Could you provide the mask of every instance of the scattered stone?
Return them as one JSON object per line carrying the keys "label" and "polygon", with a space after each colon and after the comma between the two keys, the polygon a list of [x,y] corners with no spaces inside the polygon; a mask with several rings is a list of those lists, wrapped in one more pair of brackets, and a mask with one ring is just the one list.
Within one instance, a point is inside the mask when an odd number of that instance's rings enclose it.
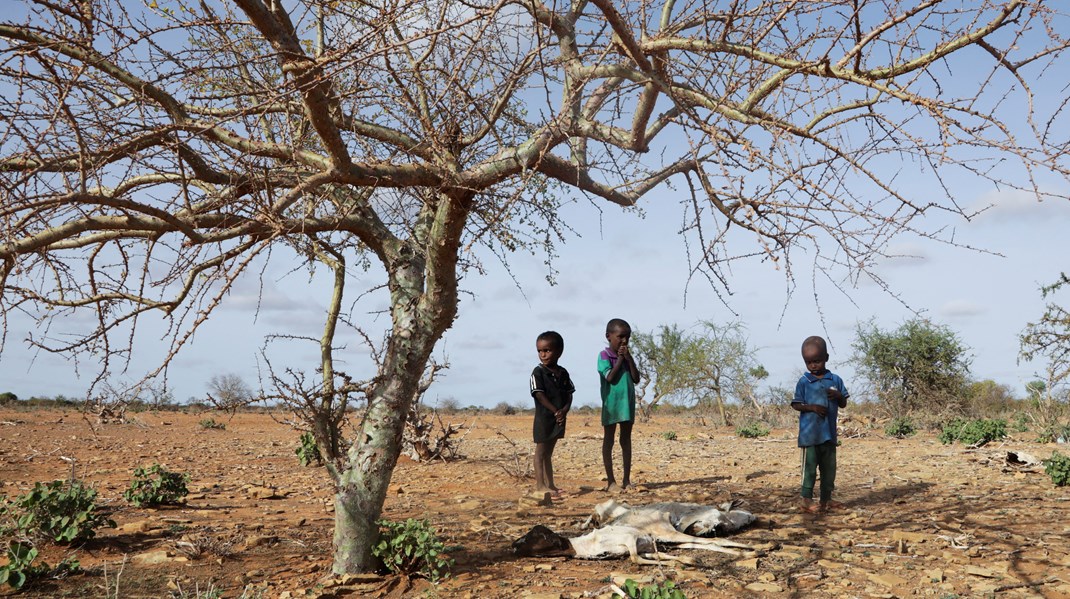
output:
{"label": "scattered stone", "polygon": [[995,578],[1000,577],[1000,574],[989,569],[971,565],[966,568],[966,574],[986,578]]}
{"label": "scattered stone", "polygon": [[747,559],[738,561],[733,564],[738,568],[754,570],[758,570],[758,558]]}
{"label": "scattered stone", "polygon": [[123,525],[118,528],[119,532],[126,533],[143,533],[151,531],[154,527],[151,521],[145,520],[132,522]]}
{"label": "scattered stone", "polygon": [[155,550],[137,554],[132,557],[132,561],[138,564],[145,565],[155,565],[167,563],[177,560],[165,550]]}
{"label": "scattered stone", "polygon": [[522,508],[529,507],[548,507],[553,505],[551,492],[546,492],[532,491],[522,496],[519,500],[519,506]]}
{"label": "scattered stone", "polygon": [[768,592],[771,593],[781,593],[784,589],[779,584],[764,582],[757,582],[749,584],[744,587],[747,590],[758,593]]}
{"label": "scattered stone", "polygon": [[871,574],[867,575],[868,579],[873,582],[889,588],[896,588],[905,586],[909,584],[907,580],[894,574],[886,573],[884,574]]}

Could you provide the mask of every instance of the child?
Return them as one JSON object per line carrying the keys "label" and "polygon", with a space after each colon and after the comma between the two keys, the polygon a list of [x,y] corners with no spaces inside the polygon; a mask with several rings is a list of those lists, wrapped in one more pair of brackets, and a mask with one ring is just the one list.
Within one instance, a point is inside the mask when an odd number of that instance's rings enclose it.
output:
{"label": "child", "polygon": [[[837,419],[838,408],[846,407],[849,394],[841,378],[825,368],[829,358],[825,340],[818,336],[810,336],[803,342],[801,353],[808,372],[803,375],[797,384],[791,406],[800,413],[798,444],[801,449],[803,478],[801,490],[802,510],[808,513],[842,508],[843,504],[831,500],[836,474]],[[820,508],[813,503],[813,490],[818,471],[820,472]]]}
{"label": "child", "polygon": [[[635,411],[635,384],[639,381],[640,373],[628,348],[631,331],[630,325],[624,320],[614,318],[607,323],[606,332],[608,347],[599,354],[598,363],[602,404],[601,419],[604,430],[602,456],[607,478],[606,492],[618,492],[630,487],[631,451],[631,435]],[[620,487],[616,482],[613,471],[612,456],[614,437],[618,423],[620,427],[620,441],[623,465],[623,476]]]}
{"label": "child", "polygon": [[555,331],[547,331],[537,336],[536,347],[540,363],[532,372],[530,380],[530,391],[535,400],[535,415],[533,429],[533,436],[535,444],[534,467],[537,491],[544,492],[548,491],[560,498],[565,493],[554,484],[552,456],[557,440],[564,436],[566,417],[571,405],[575,389],[567,371],[557,363],[563,352],[564,344],[562,336]]}

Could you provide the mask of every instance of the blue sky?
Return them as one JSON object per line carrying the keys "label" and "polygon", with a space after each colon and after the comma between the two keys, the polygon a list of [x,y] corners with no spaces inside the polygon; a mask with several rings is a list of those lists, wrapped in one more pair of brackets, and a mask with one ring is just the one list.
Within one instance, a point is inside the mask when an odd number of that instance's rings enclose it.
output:
{"label": "blue sky", "polygon": [[[802,372],[797,348],[805,336],[822,333],[831,341],[831,368],[844,374],[850,389],[854,369],[847,363],[857,323],[872,318],[881,328],[893,328],[917,312],[953,329],[972,350],[974,376],[1008,385],[1018,393],[1043,365],[1018,362],[1018,336],[1025,324],[1040,315],[1044,304],[1037,287],[1053,280],[1064,267],[1070,246],[1065,230],[1070,218],[1070,201],[1038,201],[1024,194],[989,191],[957,199],[967,207],[994,206],[973,220],[956,222],[956,240],[993,253],[978,252],[904,237],[892,249],[910,257],[885,260],[875,271],[888,282],[898,299],[866,279],[841,290],[821,278],[813,279],[804,257],[796,256],[796,287],[789,299],[783,272],[756,260],[733,266],[726,306],[702,278],[689,282],[684,243],[678,232],[681,215],[672,191],[662,188],[644,201],[645,216],[581,200],[569,204],[561,214],[577,233],[558,249],[556,286],[547,284],[544,257],[516,253],[509,261],[516,284],[502,265],[485,256],[486,275],[469,274],[464,280],[459,318],[435,351],[436,360],[448,360],[451,366],[427,394],[427,404],[452,396],[464,405],[526,404],[528,375],[537,361],[534,349],[535,335],[548,328],[561,332],[567,342],[562,362],[574,376],[578,403],[598,404],[595,358],[604,341],[604,323],[611,317],[624,317],[639,331],[674,322],[686,328],[704,319],[722,322],[741,320],[770,375],[768,384],[789,384]],[[284,260],[268,269],[261,291],[255,278],[245,278],[171,366],[169,382],[177,399],[204,397],[210,377],[233,372],[256,388],[263,363],[257,358],[266,334],[283,333],[318,336],[327,295],[326,280],[286,271]],[[22,396],[83,396],[94,372],[91,358],[79,364],[27,349],[19,342],[33,326],[27,318],[9,320],[7,345],[0,359],[0,389]],[[152,319],[144,321],[137,351],[128,371],[130,380],[156,365],[165,346]],[[275,343],[269,350],[274,366],[314,370],[317,351],[312,343]],[[356,303],[354,319],[377,340],[387,322],[385,295],[373,294]],[[369,373],[368,351],[351,332],[342,332],[341,368],[361,377]],[[349,284],[351,291],[376,283],[375,270]],[[62,333],[64,322],[54,324],[53,333]]]}

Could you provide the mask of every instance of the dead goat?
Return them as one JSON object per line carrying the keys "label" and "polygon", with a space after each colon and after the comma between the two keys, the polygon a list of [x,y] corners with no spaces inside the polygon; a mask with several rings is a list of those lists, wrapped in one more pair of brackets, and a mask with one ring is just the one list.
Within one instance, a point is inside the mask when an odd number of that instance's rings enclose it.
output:
{"label": "dead goat", "polygon": [[676,502],[661,502],[635,508],[610,500],[596,506],[593,517],[606,524],[588,533],[577,537],[567,538],[539,525],[512,543],[513,553],[519,556],[569,556],[584,559],[602,559],[627,556],[635,563],[651,564],[666,560],[691,561],[659,552],[658,545],[671,545],[683,549],[700,549],[736,555],[741,554],[737,549],[752,549],[749,545],[709,536],[733,532],[753,522],[756,518],[748,511],[737,509],[737,503],[730,502],[716,506]]}

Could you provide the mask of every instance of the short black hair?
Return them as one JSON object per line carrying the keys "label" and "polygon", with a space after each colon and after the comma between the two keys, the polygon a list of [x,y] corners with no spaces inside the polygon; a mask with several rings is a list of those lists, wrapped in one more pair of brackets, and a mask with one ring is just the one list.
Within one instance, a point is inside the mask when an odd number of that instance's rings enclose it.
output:
{"label": "short black hair", "polygon": [[564,347],[564,341],[562,336],[555,331],[546,331],[537,336],[537,341],[549,341],[558,351],[563,351]]}
{"label": "short black hair", "polygon": [[802,344],[802,350],[809,346],[817,347],[822,353],[826,355],[828,354],[826,341],[821,336],[811,336],[806,338]]}
{"label": "short black hair", "polygon": [[609,320],[606,326],[606,333],[608,333],[619,330],[626,329],[631,330],[631,327],[628,322],[622,319],[618,318],[614,318]]}

